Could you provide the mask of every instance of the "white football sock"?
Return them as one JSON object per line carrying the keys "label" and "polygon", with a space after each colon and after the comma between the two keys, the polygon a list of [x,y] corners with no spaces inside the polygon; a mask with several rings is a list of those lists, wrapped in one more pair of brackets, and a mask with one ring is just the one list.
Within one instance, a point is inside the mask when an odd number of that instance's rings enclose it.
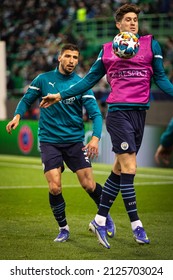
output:
{"label": "white football sock", "polygon": [[101,226],[105,226],[106,222],[106,217],[96,214],[95,218],[95,222],[99,225]]}
{"label": "white football sock", "polygon": [[139,227],[143,227],[142,222],[139,220],[135,220],[137,221],[131,222],[132,231],[133,230],[135,230],[139,225]]}
{"label": "white football sock", "polygon": [[69,226],[67,225],[63,227],[59,227],[59,231],[61,229],[67,229],[65,230],[69,231]]}

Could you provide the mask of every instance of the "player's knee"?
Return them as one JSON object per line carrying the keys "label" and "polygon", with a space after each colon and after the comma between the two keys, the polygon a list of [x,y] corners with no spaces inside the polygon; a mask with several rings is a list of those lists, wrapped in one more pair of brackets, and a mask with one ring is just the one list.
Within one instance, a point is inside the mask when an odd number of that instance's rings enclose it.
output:
{"label": "player's knee", "polygon": [[86,180],[81,184],[84,190],[89,193],[93,192],[95,190],[95,186],[94,182],[89,180]]}
{"label": "player's knee", "polygon": [[123,166],[121,169],[121,173],[134,174],[136,174],[136,167],[135,166],[125,165],[127,166]]}
{"label": "player's knee", "polygon": [[123,173],[132,174],[136,174],[136,167],[129,167],[122,169],[121,173],[122,172]]}
{"label": "player's knee", "polygon": [[132,163],[129,159],[129,161],[124,162],[126,163],[121,164],[121,173],[134,174],[136,174],[137,167],[135,162],[134,164],[133,160]]}
{"label": "player's knee", "polygon": [[52,195],[57,195],[61,193],[62,192],[61,185],[60,185],[56,183],[50,183],[49,186],[49,190]]}

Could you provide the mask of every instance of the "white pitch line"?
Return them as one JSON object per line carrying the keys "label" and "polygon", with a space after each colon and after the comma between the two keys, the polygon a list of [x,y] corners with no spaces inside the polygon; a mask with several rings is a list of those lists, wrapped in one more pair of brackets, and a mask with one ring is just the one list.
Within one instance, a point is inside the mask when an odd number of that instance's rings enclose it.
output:
{"label": "white pitch line", "polygon": [[[39,167],[39,165],[29,164],[22,164],[6,162],[0,162],[0,166],[5,166],[19,168],[39,169],[42,170],[42,166],[41,163]],[[140,173],[142,174],[136,174],[136,177],[139,178],[156,178],[170,180],[168,179],[173,180],[173,176],[168,175],[152,174],[144,174]],[[110,173],[110,171],[104,171],[94,170],[94,168],[93,167],[93,172],[94,174],[105,175],[109,175]],[[71,172],[71,170],[66,167],[66,172]]]}
{"label": "white pitch line", "polygon": [[[42,185],[44,186],[0,186],[0,190],[3,189],[43,189],[47,188],[48,190],[48,186],[44,185],[46,186]],[[79,185],[63,185],[63,187],[68,188],[73,188],[71,187],[75,188],[82,187]]]}
{"label": "white pitch line", "polygon": [[[0,190],[7,189],[43,189],[47,188],[48,190],[48,186],[0,186]],[[169,181],[171,182],[149,182],[139,183],[135,183],[135,186],[144,186],[161,185],[173,185],[173,181]],[[80,185],[76,184],[77,185],[63,185],[63,188],[80,188],[78,187],[83,188]]]}
{"label": "white pitch line", "polygon": [[4,163],[0,162],[0,166],[14,167],[17,168],[25,168],[38,169],[42,169],[42,165],[40,163],[40,167],[39,165],[29,164],[19,164],[17,163],[3,162]]}

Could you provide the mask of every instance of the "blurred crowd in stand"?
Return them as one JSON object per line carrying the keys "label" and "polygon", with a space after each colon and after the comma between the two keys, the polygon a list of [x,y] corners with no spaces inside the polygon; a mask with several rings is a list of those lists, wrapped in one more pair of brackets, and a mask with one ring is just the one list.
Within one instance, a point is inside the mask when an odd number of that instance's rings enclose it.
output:
{"label": "blurred crowd in stand", "polygon": [[[1,9],[0,10],[0,40],[6,41],[7,70],[8,92],[14,96],[21,96],[25,91],[28,85],[34,77],[36,77],[39,73],[51,70],[56,67],[58,52],[62,44],[69,42],[74,43],[79,45],[81,51],[87,49],[87,41],[84,34],[80,34],[76,37],[70,32],[63,32],[66,27],[70,25],[72,21],[76,19],[81,22],[89,18],[108,17],[113,16],[115,10],[121,5],[128,2],[139,4],[144,14],[161,13],[166,13],[169,17],[173,17],[173,0],[133,0],[129,1],[121,0],[107,0],[99,1],[95,0],[77,1],[73,0],[69,1],[65,0],[46,0],[15,0],[15,2],[6,0],[0,0]],[[163,49],[165,68],[170,79],[173,81],[173,36],[166,39]],[[94,88],[96,97],[100,103],[102,112],[104,117],[106,106],[105,102],[109,89],[105,77]],[[77,71],[83,77],[88,70],[98,54],[98,52],[92,55],[89,59],[81,56]]]}

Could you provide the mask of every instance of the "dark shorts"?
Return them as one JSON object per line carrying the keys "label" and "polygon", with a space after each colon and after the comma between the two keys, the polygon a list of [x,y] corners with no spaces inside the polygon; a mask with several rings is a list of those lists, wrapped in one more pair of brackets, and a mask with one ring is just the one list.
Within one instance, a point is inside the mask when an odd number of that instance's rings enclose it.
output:
{"label": "dark shorts", "polygon": [[106,124],[107,130],[110,135],[113,147],[112,149],[116,154],[129,153],[136,152],[136,155],[137,154],[141,145],[144,131],[145,121],[146,115],[146,111],[115,111],[113,112],[108,112],[108,114],[106,120]]}
{"label": "dark shorts", "polygon": [[41,156],[43,167],[44,172],[60,167],[62,168],[62,173],[64,169],[64,161],[68,167],[74,172],[75,172],[80,169],[91,167],[91,163],[85,151],[81,151],[84,146],[82,142],[75,143],[71,144],[57,144],[47,143],[41,142],[40,145]]}

